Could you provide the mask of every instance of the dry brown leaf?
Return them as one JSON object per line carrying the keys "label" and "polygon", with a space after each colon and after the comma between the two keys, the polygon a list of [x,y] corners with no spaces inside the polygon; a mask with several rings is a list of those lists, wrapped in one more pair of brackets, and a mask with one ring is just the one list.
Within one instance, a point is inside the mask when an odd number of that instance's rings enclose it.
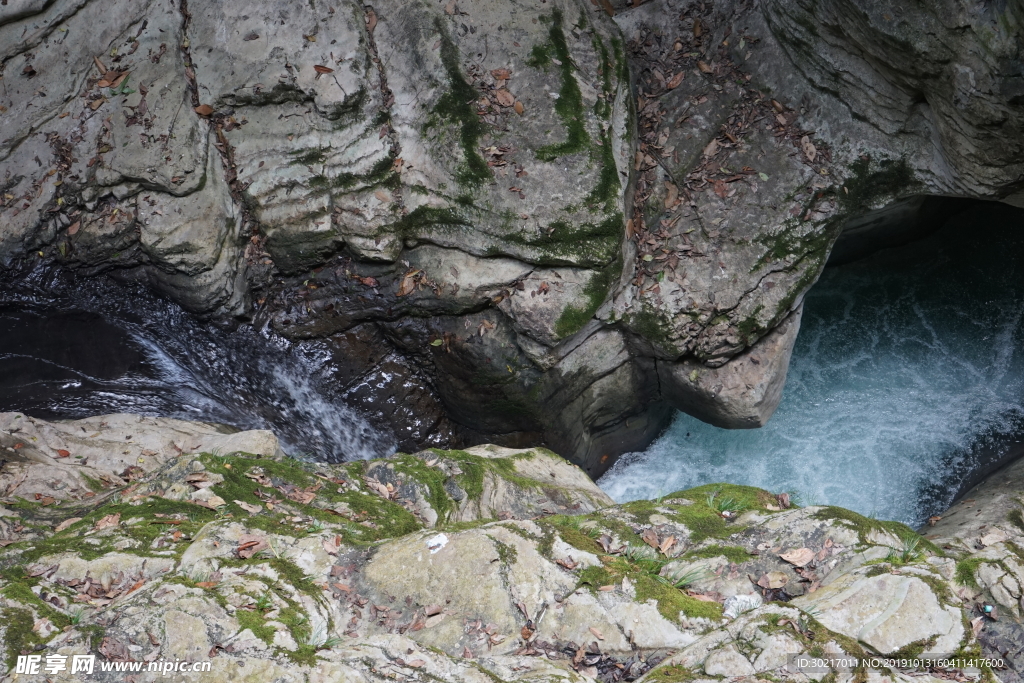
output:
{"label": "dry brown leaf", "polygon": [[594,636],[598,638],[600,640],[604,640],[604,637],[602,633],[597,628],[593,627],[589,627],[589,631],[594,634]]}
{"label": "dry brown leaf", "polygon": [[810,549],[806,547],[792,550],[779,554],[779,557],[785,561],[798,567],[802,567],[808,564],[814,559],[815,553]]}
{"label": "dry brown leaf", "polygon": [[248,559],[257,553],[269,547],[265,538],[260,536],[249,534],[242,534],[239,538],[238,546],[236,551],[239,558],[244,559]]}
{"label": "dry brown leaf", "polygon": [[678,188],[674,183],[667,181],[665,182],[666,192],[666,196],[664,200],[664,205],[666,209],[669,209],[676,205],[678,201]]}
{"label": "dry brown leaf", "polygon": [[366,27],[368,32],[372,34],[378,22],[377,16],[374,11],[371,9],[366,11]]}
{"label": "dry brown leaf", "polygon": [[688,593],[689,597],[691,597],[699,601],[716,603],[720,602],[714,598],[710,596],[699,593]]}
{"label": "dry brown leaf", "polygon": [[422,667],[427,663],[421,659],[416,659],[406,663],[407,667],[418,668]]}
{"label": "dry brown leaf", "polygon": [[68,450],[64,449],[58,449],[57,452],[58,457],[62,458],[66,458],[70,456],[70,452]]}
{"label": "dry brown leaf", "polygon": [[101,75],[105,74],[108,70],[104,64],[96,57],[94,57],[94,62]]}
{"label": "dry brown leaf", "polygon": [[670,90],[674,89],[680,85],[685,75],[683,71],[680,71],[673,76],[666,84],[666,88]]}
{"label": "dry brown leaf", "polygon": [[382,202],[389,202],[390,198],[388,194],[382,190],[377,189],[374,194],[375,197]]}
{"label": "dry brown leaf", "polygon": [[69,226],[67,230],[67,235],[71,236],[75,235],[79,230],[81,225],[80,221],[76,221]]}
{"label": "dry brown leaf", "polygon": [[515,98],[511,93],[511,92],[504,88],[500,88],[495,92],[495,96],[499,104],[504,107],[514,106]]}
{"label": "dry brown leaf", "polygon": [[498,68],[500,69],[495,69],[490,72],[493,78],[497,80],[507,80],[511,78],[511,73],[509,69],[505,68]]}
{"label": "dry brown leaf", "polygon": [[712,139],[710,143],[704,148],[703,153],[704,157],[710,157],[714,156],[717,152],[719,148],[719,144],[717,139]]}
{"label": "dry brown leaf", "polygon": [[110,87],[116,89],[127,77],[129,72],[125,71],[116,76],[111,83]]}
{"label": "dry brown leaf", "polygon": [[445,13],[450,16],[453,16],[457,11],[457,5],[456,0],[450,0],[445,6]]}
{"label": "dry brown leaf", "polygon": [[91,110],[96,111],[106,100],[103,96],[97,99],[90,102],[88,106],[89,106]]}
{"label": "dry brown leaf", "polygon": [[303,491],[299,490],[287,494],[287,498],[295,502],[308,505],[315,499],[316,493],[312,491]]}
{"label": "dry brown leaf", "polygon": [[654,530],[649,528],[642,533],[641,538],[646,544],[656,549],[660,548],[659,547],[659,542],[657,534]]}
{"label": "dry brown leaf", "polygon": [[262,509],[260,506],[236,499],[237,500],[232,501],[247,512],[251,514],[255,514],[261,511]]}
{"label": "dry brown leaf", "polygon": [[219,581],[205,581],[203,582],[198,582],[194,585],[201,588],[213,588],[218,585]]}
{"label": "dry brown leaf", "polygon": [[698,61],[698,69],[703,73],[707,74],[711,74],[713,71],[712,67],[705,62],[701,61]]}
{"label": "dry brown leaf", "polygon": [[75,523],[84,519],[80,517],[73,517],[64,521],[57,525],[55,529],[55,534],[63,531]]}
{"label": "dry brown leaf", "polygon": [[676,538],[674,536],[670,536],[660,543],[659,549],[661,553],[667,556],[669,551],[676,542]]}
{"label": "dry brown leaf", "polygon": [[785,573],[778,571],[774,571],[765,574],[757,581],[757,585],[763,588],[770,589],[780,589],[788,583],[788,577]]}
{"label": "dry brown leaf", "polygon": [[322,65],[314,65],[314,70],[319,74],[330,74],[335,72],[332,68]]}
{"label": "dry brown leaf", "polygon": [[337,538],[332,539],[323,539],[322,545],[325,551],[330,555],[337,556],[341,545],[337,542]]}
{"label": "dry brown leaf", "polygon": [[615,590],[616,586],[615,584],[611,584],[609,585],[600,586],[597,590],[604,592],[609,592]]}
{"label": "dry brown leaf", "polygon": [[115,513],[105,516],[97,521],[94,528],[98,530],[119,525],[120,521],[120,513]]}
{"label": "dry brown leaf", "polygon": [[817,152],[816,148],[810,140],[808,136],[803,136],[800,141],[802,151],[809,162],[814,162]]}
{"label": "dry brown leaf", "polygon": [[207,117],[213,114],[214,110],[209,104],[202,104],[194,108],[194,111],[201,116]]}
{"label": "dry brown leaf", "polygon": [[397,297],[405,296],[415,291],[416,275],[421,272],[417,269],[412,269],[404,274],[397,292]]}
{"label": "dry brown leaf", "polygon": [[513,106],[515,112],[519,115],[523,115],[525,110],[524,106],[521,101],[516,100]]}

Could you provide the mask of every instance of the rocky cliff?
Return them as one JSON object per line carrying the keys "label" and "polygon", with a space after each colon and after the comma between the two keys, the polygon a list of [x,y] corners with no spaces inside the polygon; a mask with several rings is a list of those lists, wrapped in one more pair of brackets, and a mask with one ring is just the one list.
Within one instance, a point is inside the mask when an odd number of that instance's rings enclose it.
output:
{"label": "rocky cliff", "polygon": [[[49,423],[10,413],[0,416],[0,674],[7,680],[26,680],[16,670],[19,657],[38,656],[40,670],[85,654],[97,658],[93,676],[53,670],[53,680],[113,680],[124,673],[100,672],[101,664],[172,661],[210,662],[209,680],[349,681],[408,680],[485,681],[682,681],[731,679],[804,681],[910,680],[904,672],[865,665],[827,669],[803,669],[790,655],[830,656],[933,653],[1001,656],[1020,639],[1020,503],[1000,490],[986,494],[983,521],[954,512],[924,540],[904,525],[870,519],[840,508],[794,505],[788,496],[723,484],[674,493],[657,500],[615,505],[577,468],[549,451],[480,447],[465,451],[433,451],[344,465],[309,464],[283,457],[271,432],[226,433],[209,425],[123,415]],[[1020,658],[1011,652],[1009,670],[981,673],[1012,681]],[[912,679],[936,680],[957,674],[939,671]],[[162,673],[142,671],[134,680],[160,680]]]}
{"label": "rocky cliff", "polygon": [[329,338],[360,372],[371,372],[370,356],[394,355],[393,371],[435,394],[466,440],[548,444],[597,475],[620,453],[647,444],[677,407],[723,427],[763,425],[779,400],[804,294],[818,276],[843,226],[857,218],[860,234],[887,234],[916,212],[925,194],[1022,202],[1020,4],[914,3],[892,10],[855,0],[608,3],[567,0],[525,4],[436,2],[214,4],[11,0],[0,6],[0,253],[8,281],[38,267],[71,269],[85,276],[106,272],[141,281],[203,317],[252,320],[289,338]]}

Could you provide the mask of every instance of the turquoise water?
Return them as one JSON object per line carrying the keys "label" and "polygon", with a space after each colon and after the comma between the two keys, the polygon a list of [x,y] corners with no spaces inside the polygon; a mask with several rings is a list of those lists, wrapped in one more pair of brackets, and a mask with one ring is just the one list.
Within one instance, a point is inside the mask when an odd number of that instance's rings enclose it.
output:
{"label": "turquoise water", "polygon": [[794,352],[782,402],[767,426],[756,430],[722,430],[681,413],[650,449],[622,457],[598,483],[618,501],[648,498],[706,483],[726,481],[797,493],[802,504],[836,504],[870,515],[916,524],[950,504],[965,476],[978,467],[982,451],[1008,451],[1024,425],[1024,213],[998,205],[983,205],[953,219],[927,239],[850,264],[828,269],[807,296],[802,326]]}

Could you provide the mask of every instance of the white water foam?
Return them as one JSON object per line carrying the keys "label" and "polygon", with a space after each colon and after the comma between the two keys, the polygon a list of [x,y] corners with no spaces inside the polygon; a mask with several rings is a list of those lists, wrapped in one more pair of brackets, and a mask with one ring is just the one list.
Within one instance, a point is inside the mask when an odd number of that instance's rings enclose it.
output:
{"label": "white water foam", "polygon": [[755,430],[722,430],[680,413],[669,428],[647,451],[625,455],[598,483],[618,501],[648,498],[707,483],[728,482],[798,493],[802,504],[836,504],[869,515],[916,524],[950,504],[963,477],[977,466],[978,452],[985,447],[1010,449],[1024,422],[1024,223],[1019,212],[1000,206],[985,206],[954,219],[927,240],[879,253],[864,261],[828,269],[806,298],[804,315],[781,405],[766,427]]}

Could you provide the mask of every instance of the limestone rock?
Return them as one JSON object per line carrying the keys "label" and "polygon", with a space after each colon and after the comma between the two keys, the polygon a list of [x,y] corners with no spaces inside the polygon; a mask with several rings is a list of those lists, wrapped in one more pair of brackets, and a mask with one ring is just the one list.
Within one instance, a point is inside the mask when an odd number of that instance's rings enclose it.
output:
{"label": "limestone rock", "polygon": [[818,620],[832,630],[864,642],[881,653],[892,653],[914,642],[935,639],[934,652],[956,652],[965,636],[958,607],[944,605],[927,583],[914,576],[896,576],[888,573],[875,576],[866,576],[862,570],[845,576],[812,594],[797,599],[793,603],[802,608],[816,611]]}

